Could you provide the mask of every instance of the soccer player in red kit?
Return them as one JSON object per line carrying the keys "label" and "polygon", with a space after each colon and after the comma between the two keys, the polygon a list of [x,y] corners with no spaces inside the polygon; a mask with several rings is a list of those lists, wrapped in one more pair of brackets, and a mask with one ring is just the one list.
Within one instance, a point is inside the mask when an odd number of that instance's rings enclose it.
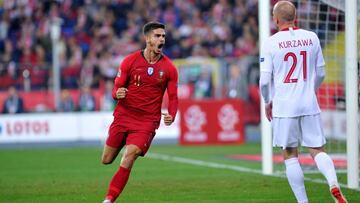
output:
{"label": "soccer player in red kit", "polygon": [[118,101],[113,114],[114,119],[109,129],[108,136],[103,152],[102,159],[102,164],[111,164],[117,156],[120,150],[125,146],[125,150],[118,170],[113,177],[110,183],[104,203],[113,203],[122,191],[126,184],[130,174],[133,165],[138,156],[144,156],[148,150],[156,130],[159,126],[161,118],[161,108],[163,96],[166,89],[169,97],[168,113],[163,113],[164,117],[164,123],[168,126],[172,124],[175,118],[178,106],[177,89],[178,74],[176,68],[169,58],[161,53],[165,42],[165,25],[157,22],[149,22],[143,26],[143,33],[146,42],[146,46],[144,50],[140,50],[127,56],[121,64],[115,82],[112,94],[113,98]]}

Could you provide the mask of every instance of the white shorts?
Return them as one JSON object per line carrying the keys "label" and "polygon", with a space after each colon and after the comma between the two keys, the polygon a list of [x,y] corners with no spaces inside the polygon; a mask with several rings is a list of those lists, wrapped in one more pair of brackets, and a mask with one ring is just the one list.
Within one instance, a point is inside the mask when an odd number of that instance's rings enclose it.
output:
{"label": "white shorts", "polygon": [[299,143],[301,143],[301,146],[308,147],[319,147],[323,146],[326,142],[323,131],[320,116],[320,114],[314,114],[316,115],[300,116],[301,117],[286,118],[274,117],[272,122],[273,128],[273,147],[281,147],[284,149],[288,147],[298,147]]}

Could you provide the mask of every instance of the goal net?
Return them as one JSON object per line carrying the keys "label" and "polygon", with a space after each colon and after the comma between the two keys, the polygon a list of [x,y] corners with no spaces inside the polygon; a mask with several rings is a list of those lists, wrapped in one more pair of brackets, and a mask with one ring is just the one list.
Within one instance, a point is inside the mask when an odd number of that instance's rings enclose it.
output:
{"label": "goal net", "polygon": [[[325,67],[326,73],[326,77],[317,94],[319,103],[322,110],[321,116],[325,135],[327,139],[326,151],[331,154],[338,172],[346,172],[346,125],[346,121],[345,72],[345,1],[341,0],[306,0],[294,0],[293,2],[297,9],[297,26],[301,28],[313,31],[317,34],[320,40],[326,65]],[[360,34],[358,25],[357,36],[357,43],[360,43]],[[316,167],[308,167],[304,170],[310,171]],[[359,24],[360,11],[358,6],[358,23]],[[358,5],[360,4],[360,0],[358,0]],[[359,62],[359,53],[358,60]]]}
{"label": "goal net", "polygon": [[[318,92],[318,99],[322,112],[322,116],[324,131],[327,138],[328,144],[326,145],[327,149],[330,153],[345,153],[346,128],[345,95],[345,9],[345,1],[341,0],[324,0],[318,1],[311,0],[309,1],[297,0],[293,2],[297,8],[297,25],[301,28],[313,31],[317,34],[320,40],[326,65],[326,78]],[[358,38],[357,43],[359,43],[360,39],[359,30],[357,33]],[[360,18],[360,9],[357,13]]]}

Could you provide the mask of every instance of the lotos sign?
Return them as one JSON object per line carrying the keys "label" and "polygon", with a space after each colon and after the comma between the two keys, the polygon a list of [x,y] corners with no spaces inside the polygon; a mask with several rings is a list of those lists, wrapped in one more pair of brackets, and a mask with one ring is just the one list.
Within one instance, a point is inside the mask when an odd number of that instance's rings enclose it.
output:
{"label": "lotos sign", "polygon": [[7,130],[3,132],[10,136],[28,136],[45,135],[49,134],[49,124],[48,120],[44,119],[45,120],[26,120],[10,121],[6,121],[4,124],[4,129]]}
{"label": "lotos sign", "polygon": [[182,100],[179,105],[181,122],[180,144],[186,145],[191,144],[226,144],[243,143],[244,139],[244,130],[243,113],[242,109],[243,103],[238,100]]}

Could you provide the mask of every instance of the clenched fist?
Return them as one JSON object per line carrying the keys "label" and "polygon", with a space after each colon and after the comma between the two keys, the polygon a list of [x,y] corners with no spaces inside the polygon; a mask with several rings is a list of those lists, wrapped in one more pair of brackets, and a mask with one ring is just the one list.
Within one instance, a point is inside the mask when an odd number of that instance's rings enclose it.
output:
{"label": "clenched fist", "polygon": [[121,87],[122,88],[118,88],[116,92],[116,97],[117,99],[121,99],[125,98],[126,94],[127,90],[128,92],[127,88]]}
{"label": "clenched fist", "polygon": [[162,113],[162,114],[164,117],[164,124],[167,126],[171,125],[173,121],[173,118],[170,114],[166,113]]}

